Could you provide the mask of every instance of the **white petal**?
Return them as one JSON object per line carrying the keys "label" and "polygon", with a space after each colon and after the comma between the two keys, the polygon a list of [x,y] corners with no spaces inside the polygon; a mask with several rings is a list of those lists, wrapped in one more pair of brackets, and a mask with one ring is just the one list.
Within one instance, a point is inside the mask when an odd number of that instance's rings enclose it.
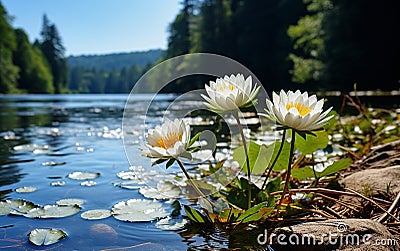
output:
{"label": "white petal", "polygon": [[273,102],[275,106],[278,106],[280,102],[280,98],[274,91],[272,94],[273,98]]}

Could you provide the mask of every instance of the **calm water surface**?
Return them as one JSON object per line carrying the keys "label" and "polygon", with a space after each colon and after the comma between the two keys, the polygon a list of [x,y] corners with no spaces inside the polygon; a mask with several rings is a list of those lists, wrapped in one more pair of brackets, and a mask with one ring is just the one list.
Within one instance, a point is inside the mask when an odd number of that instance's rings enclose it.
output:
{"label": "calm water surface", "polygon": [[[122,189],[112,184],[119,181],[115,173],[128,170],[130,165],[126,158],[121,135],[122,112],[128,95],[25,95],[21,96],[0,96],[0,200],[11,199],[25,199],[40,205],[54,204],[58,200],[68,198],[84,199],[81,212],[70,217],[55,219],[31,219],[19,216],[0,216],[0,248],[9,248],[25,250],[42,249],[29,244],[27,234],[35,228],[59,228],[68,233],[68,237],[60,242],[46,248],[55,247],[66,250],[96,250],[129,247],[135,250],[186,250],[190,243],[196,243],[196,236],[188,241],[177,232],[161,230],[155,227],[155,222],[141,223],[132,223],[119,221],[112,217],[103,220],[89,221],[83,219],[79,216],[84,211],[94,209],[111,209],[114,204],[120,201],[136,198],[140,199],[145,198],[135,190]],[[80,181],[68,179],[66,175],[75,171],[99,172],[101,176],[95,180],[97,185],[89,187],[80,185]],[[159,111],[166,108],[173,97],[166,95],[160,97],[156,102]],[[37,191],[30,193],[16,193],[15,188],[30,186],[37,187]],[[30,148],[15,151],[14,146],[36,144],[35,150]],[[66,181],[65,186],[51,186],[50,183],[56,181]],[[137,165],[148,165],[147,161],[142,158],[137,160]],[[137,98],[140,111],[140,100],[151,97],[142,96]],[[47,162],[55,162],[59,165],[47,166]],[[152,112],[157,116],[157,111]]]}

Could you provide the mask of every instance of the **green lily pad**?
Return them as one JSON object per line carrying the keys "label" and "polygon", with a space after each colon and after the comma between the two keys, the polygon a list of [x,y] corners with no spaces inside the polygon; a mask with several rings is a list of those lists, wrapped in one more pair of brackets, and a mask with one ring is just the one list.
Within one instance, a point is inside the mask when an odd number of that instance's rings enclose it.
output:
{"label": "green lily pad", "polygon": [[33,203],[28,201],[22,200],[7,200],[5,201],[1,201],[0,204],[0,215],[6,215],[11,213],[17,215],[24,214],[35,208],[39,208],[41,206],[36,205]]}
{"label": "green lily pad", "polygon": [[136,173],[132,171],[121,171],[116,174],[118,178],[125,180],[133,180],[137,179]]}
{"label": "green lily pad", "polygon": [[78,199],[62,199],[57,201],[56,200],[56,204],[62,206],[67,206],[80,205],[84,204],[84,200]]}
{"label": "green lily pad", "polygon": [[30,193],[36,191],[37,189],[36,187],[28,186],[24,186],[26,187],[21,187],[14,190],[18,193]]}
{"label": "green lily pad", "polygon": [[148,198],[157,199],[165,199],[178,198],[181,193],[181,189],[177,186],[171,182],[167,181],[161,181],[157,184],[157,188],[147,187],[141,187],[139,191],[142,195]]}
{"label": "green lily pad", "polygon": [[173,231],[182,229],[188,221],[186,219],[182,218],[174,218],[168,217],[158,221],[155,225],[158,228],[164,230],[171,230]]}
{"label": "green lily pad", "polygon": [[42,166],[57,166],[66,164],[66,162],[61,162],[49,161],[47,162],[42,162]]}
{"label": "green lily pad", "polygon": [[91,186],[95,186],[97,183],[94,181],[84,181],[79,184],[82,186],[86,186],[90,187]]}
{"label": "green lily pad", "polygon": [[78,172],[75,172],[68,174],[68,178],[75,180],[89,180],[94,179],[100,176],[100,173],[84,172],[76,171]]}
{"label": "green lily pad", "polygon": [[63,186],[67,183],[66,182],[62,180],[60,181],[55,181],[50,183],[51,186]]}
{"label": "green lily pad", "polygon": [[114,186],[120,187],[126,189],[135,190],[133,189],[138,189],[144,186],[146,184],[143,182],[139,182],[135,180],[126,180],[128,181],[124,181],[113,183]]}
{"label": "green lily pad", "polygon": [[167,216],[168,214],[163,207],[161,203],[153,200],[139,199],[131,199],[126,201],[122,201],[114,205],[112,209],[112,213],[115,218],[122,221],[135,222],[143,222],[150,221]]}
{"label": "green lily pad", "polygon": [[31,210],[25,214],[22,215],[29,218],[61,218],[70,216],[75,214],[79,212],[81,209],[78,205],[69,206],[51,205],[47,205],[41,208],[36,208]]}
{"label": "green lily pad", "polygon": [[96,220],[103,219],[107,218],[111,216],[111,212],[110,210],[100,209],[96,209],[94,210],[89,210],[82,213],[81,216],[83,219],[90,220]]}
{"label": "green lily pad", "polygon": [[31,243],[38,246],[45,246],[53,244],[58,242],[64,238],[68,235],[63,231],[59,229],[36,229],[32,231],[31,231],[28,236]]}

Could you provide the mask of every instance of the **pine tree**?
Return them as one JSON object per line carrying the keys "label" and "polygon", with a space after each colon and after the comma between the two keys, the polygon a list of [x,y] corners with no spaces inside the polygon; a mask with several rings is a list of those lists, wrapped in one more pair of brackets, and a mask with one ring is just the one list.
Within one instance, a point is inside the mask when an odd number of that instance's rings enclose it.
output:
{"label": "pine tree", "polygon": [[50,23],[50,22],[46,15],[44,15],[41,33],[41,41],[39,42],[39,46],[46,58],[50,66],[53,77],[53,84],[55,88],[55,93],[61,93],[67,91],[67,65],[65,55],[65,49],[62,43],[61,38],[55,25]]}

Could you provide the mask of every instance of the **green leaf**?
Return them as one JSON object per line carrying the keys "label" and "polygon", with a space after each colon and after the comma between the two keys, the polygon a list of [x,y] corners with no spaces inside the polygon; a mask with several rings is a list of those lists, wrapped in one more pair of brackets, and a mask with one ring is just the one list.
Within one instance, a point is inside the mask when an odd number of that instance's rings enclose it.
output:
{"label": "green leaf", "polygon": [[327,117],[332,116],[330,115],[335,115],[322,127],[326,130],[331,129],[335,124],[338,120],[337,119],[337,115],[338,115],[336,111],[332,110],[328,113]]}
{"label": "green leaf", "polygon": [[198,139],[202,132],[198,132],[194,137],[192,137],[189,143],[189,146],[193,145]]}
{"label": "green leaf", "polygon": [[208,219],[202,213],[197,210],[186,205],[184,205],[184,209],[186,213],[186,214],[191,221],[198,223],[210,223]]}
{"label": "green leaf", "polygon": [[331,165],[327,167],[324,171],[317,175],[320,177],[327,176],[335,173],[345,169],[349,167],[352,163],[352,160],[348,158],[343,158],[345,159],[341,159],[335,162]]}
{"label": "green leaf", "polygon": [[34,230],[30,232],[28,236],[31,243],[37,246],[50,245],[58,242],[62,239],[68,236],[67,235],[64,231],[63,231],[59,229],[34,229]]}
{"label": "green leaf", "polygon": [[266,201],[259,204],[258,204],[251,208],[247,210],[237,218],[237,221],[241,221],[243,223],[251,222],[252,221],[256,221],[262,218],[265,214],[269,214],[274,209],[270,208],[267,208],[267,206],[268,202]]}
{"label": "green leaf", "polygon": [[[291,175],[291,176],[300,180],[306,179],[307,178],[311,178],[315,177],[313,169],[309,166],[307,166],[300,168],[296,168],[292,170]],[[318,177],[318,172],[316,172],[316,173]]]}
{"label": "green leaf", "polygon": [[180,215],[181,207],[181,205],[179,201],[177,200],[175,200],[171,205],[171,206],[173,209],[172,213],[171,211],[171,216],[176,216]]}
{"label": "green leaf", "polygon": [[174,164],[175,160],[176,159],[171,159],[173,158],[169,159],[167,163],[166,164],[166,169],[167,169],[172,165]]}
{"label": "green leaf", "polygon": [[[263,145],[259,145],[253,142],[249,142],[248,145],[248,154],[251,173],[256,174],[262,174],[265,170],[267,166],[267,164],[271,155],[268,152],[267,148]],[[233,157],[242,167],[242,168],[247,174],[246,154],[245,156],[244,148],[242,145],[234,150]]]}
{"label": "green leaf", "polygon": [[[273,169],[275,171],[280,171],[286,169],[288,166],[290,150],[290,144],[286,141],[285,141],[281,152]],[[268,167],[269,168],[273,161],[276,157],[278,153],[278,151],[282,143],[280,142],[276,142],[266,147],[266,151],[265,155],[270,156]]]}
{"label": "green leaf", "polygon": [[159,159],[155,160],[153,163],[152,161],[152,166],[160,164],[168,160],[169,159]]}
{"label": "green leaf", "polygon": [[[317,178],[321,178],[322,177],[331,175],[349,167],[352,163],[351,159],[345,158],[346,159],[341,159],[335,162],[329,166],[324,170],[321,172],[315,172]],[[312,167],[308,166],[304,166],[306,167],[293,169],[291,175],[296,178],[300,180],[308,178],[312,178],[315,177]]]}
{"label": "green leaf", "polygon": [[309,134],[305,135],[305,140],[302,135],[296,134],[296,140],[295,144],[296,148],[304,154],[310,154],[314,152],[318,149],[323,149],[327,147],[329,140],[328,135],[326,131],[315,131],[317,132],[312,132],[317,136],[313,136]]}

